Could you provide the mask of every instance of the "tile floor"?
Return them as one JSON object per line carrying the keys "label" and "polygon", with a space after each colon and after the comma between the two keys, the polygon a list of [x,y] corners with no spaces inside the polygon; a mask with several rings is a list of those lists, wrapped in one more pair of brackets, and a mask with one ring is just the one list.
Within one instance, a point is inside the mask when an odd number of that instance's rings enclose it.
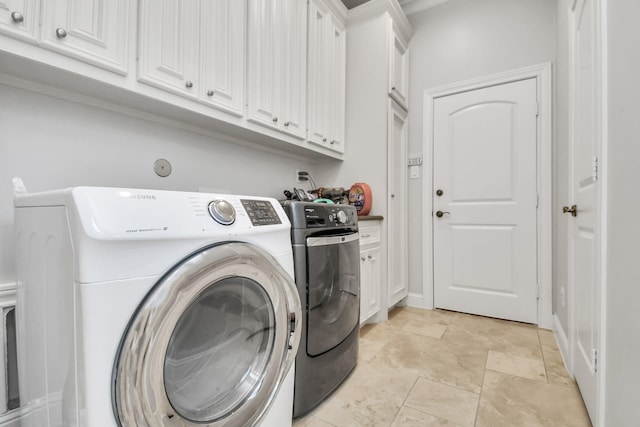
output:
{"label": "tile floor", "polygon": [[397,308],[390,312],[388,322],[363,326],[360,336],[360,354],[358,366],[344,384],[326,401],[305,417],[294,421],[294,427],[348,427],[371,426],[382,427],[475,426],[480,427],[591,426],[576,384],[566,373],[553,333],[530,325],[440,310],[425,310],[410,308]]}

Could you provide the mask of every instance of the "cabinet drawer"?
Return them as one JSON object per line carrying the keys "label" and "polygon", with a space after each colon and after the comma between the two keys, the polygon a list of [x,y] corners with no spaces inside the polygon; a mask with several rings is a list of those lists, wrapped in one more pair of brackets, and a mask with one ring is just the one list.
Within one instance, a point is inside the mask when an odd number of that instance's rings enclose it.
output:
{"label": "cabinet drawer", "polygon": [[380,238],[381,232],[379,226],[362,226],[359,228],[360,238],[360,246],[366,245],[372,243],[380,242]]}

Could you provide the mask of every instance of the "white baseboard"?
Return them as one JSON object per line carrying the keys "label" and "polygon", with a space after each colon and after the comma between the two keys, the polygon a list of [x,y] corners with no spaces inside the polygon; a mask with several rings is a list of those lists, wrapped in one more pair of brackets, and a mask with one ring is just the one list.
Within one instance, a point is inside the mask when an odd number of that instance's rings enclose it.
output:
{"label": "white baseboard", "polygon": [[573,377],[573,372],[571,368],[571,363],[567,363],[571,361],[570,354],[570,346],[568,336],[556,314],[553,314],[553,331],[567,372]]}
{"label": "white baseboard", "polygon": [[409,293],[407,297],[407,306],[410,307],[426,309],[434,309],[425,299],[423,294],[413,293]]}

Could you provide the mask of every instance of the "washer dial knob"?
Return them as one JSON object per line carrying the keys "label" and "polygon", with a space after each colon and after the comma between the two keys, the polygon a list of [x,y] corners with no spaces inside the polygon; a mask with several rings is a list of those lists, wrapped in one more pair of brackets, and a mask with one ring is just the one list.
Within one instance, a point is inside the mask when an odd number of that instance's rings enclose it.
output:
{"label": "washer dial knob", "polygon": [[208,208],[209,213],[214,220],[219,223],[223,225],[229,225],[233,224],[236,218],[236,212],[234,207],[228,201],[219,199],[218,200],[214,200],[209,203]]}
{"label": "washer dial knob", "polygon": [[347,214],[343,211],[338,211],[336,215],[336,222],[339,224],[344,224],[346,223],[348,219]]}

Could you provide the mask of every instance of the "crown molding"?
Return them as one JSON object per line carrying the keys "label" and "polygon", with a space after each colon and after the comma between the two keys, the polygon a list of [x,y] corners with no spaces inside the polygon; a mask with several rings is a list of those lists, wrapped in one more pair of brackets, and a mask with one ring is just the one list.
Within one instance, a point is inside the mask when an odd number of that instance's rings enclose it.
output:
{"label": "crown molding", "polygon": [[449,0],[401,0],[400,4],[404,12],[408,16],[420,12],[444,3]]}
{"label": "crown molding", "polygon": [[406,43],[409,41],[413,33],[413,29],[410,24],[405,13],[397,0],[371,0],[348,11],[347,24],[348,26],[353,24],[371,19],[382,15],[386,13],[390,16],[395,26]]}

